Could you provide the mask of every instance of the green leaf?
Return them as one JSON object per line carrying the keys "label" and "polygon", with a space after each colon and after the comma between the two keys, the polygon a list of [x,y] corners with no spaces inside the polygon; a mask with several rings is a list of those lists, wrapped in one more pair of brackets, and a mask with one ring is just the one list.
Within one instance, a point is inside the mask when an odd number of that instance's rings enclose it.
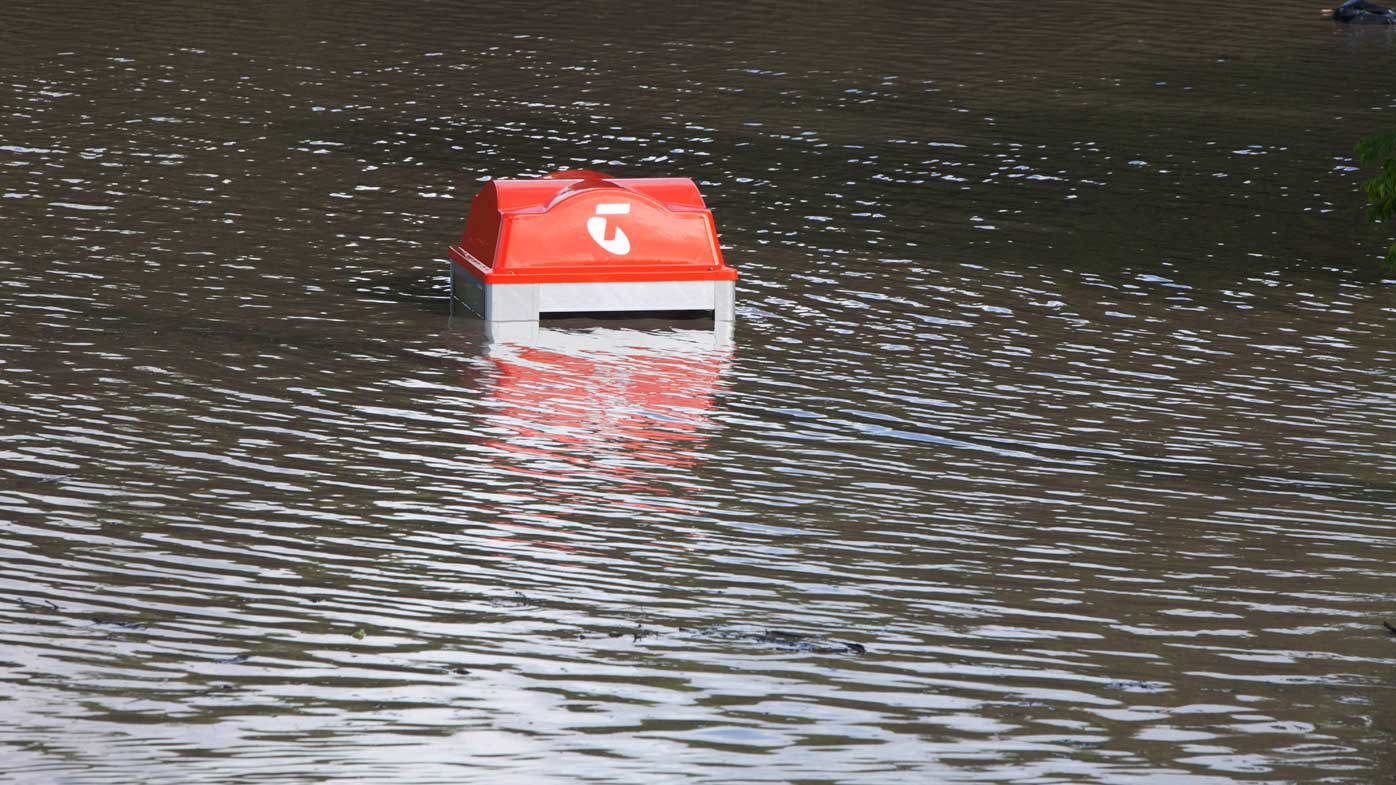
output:
{"label": "green leaf", "polygon": [[1356,156],[1363,163],[1370,164],[1389,159],[1396,155],[1396,132],[1385,134],[1376,134],[1368,136],[1359,141],[1355,149]]}
{"label": "green leaf", "polygon": [[[1368,201],[1368,219],[1376,224],[1396,218],[1396,132],[1391,133],[1370,135],[1360,140],[1355,149],[1358,159],[1365,164],[1379,164],[1379,172],[1373,177],[1361,184]],[[1396,271],[1396,242],[1387,251],[1381,266],[1389,272]]]}

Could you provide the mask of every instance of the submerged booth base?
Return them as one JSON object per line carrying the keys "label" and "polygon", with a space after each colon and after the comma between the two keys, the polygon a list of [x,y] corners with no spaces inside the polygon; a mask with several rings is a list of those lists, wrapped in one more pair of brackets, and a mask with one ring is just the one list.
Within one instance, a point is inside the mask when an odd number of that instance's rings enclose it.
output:
{"label": "submerged booth base", "polygon": [[734,315],[735,282],[719,280],[639,282],[486,284],[452,263],[451,280],[453,306],[460,305],[484,320],[488,336],[496,340],[532,340],[537,334],[539,318],[543,315],[589,313],[642,313],[692,311],[711,312],[717,331],[730,331]]}

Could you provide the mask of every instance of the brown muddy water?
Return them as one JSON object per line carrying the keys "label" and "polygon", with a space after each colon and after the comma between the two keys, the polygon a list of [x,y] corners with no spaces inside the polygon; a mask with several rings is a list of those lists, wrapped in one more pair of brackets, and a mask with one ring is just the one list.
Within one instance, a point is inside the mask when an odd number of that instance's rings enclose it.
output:
{"label": "brown muddy water", "polygon": [[[688,6],[420,3],[6,3],[0,103],[0,778],[4,783],[1198,783],[1374,783],[1396,778],[1396,644],[1379,625],[1396,614],[1395,284],[1374,268],[1390,234],[1364,224],[1352,147],[1363,134],[1396,126],[1392,31],[1337,28],[1307,3],[1230,10],[1203,2],[974,6],[735,4]],[[537,347],[488,347],[472,324],[446,315],[445,255],[482,180],[584,166],[626,175],[688,175],[700,181],[740,280],[735,340],[716,347],[701,323],[555,322]]]}

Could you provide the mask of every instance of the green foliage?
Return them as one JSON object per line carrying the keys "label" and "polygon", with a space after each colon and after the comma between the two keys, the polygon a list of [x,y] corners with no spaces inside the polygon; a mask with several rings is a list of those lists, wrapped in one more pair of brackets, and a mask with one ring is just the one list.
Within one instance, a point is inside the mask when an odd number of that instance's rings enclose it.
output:
{"label": "green foliage", "polygon": [[[1370,202],[1369,217],[1373,222],[1383,222],[1396,217],[1396,132],[1384,134],[1376,134],[1363,138],[1358,144],[1355,151],[1358,158],[1363,164],[1378,164],[1380,168],[1378,175],[1362,184]],[[1387,250],[1385,263],[1388,268],[1396,268],[1396,243]]]}

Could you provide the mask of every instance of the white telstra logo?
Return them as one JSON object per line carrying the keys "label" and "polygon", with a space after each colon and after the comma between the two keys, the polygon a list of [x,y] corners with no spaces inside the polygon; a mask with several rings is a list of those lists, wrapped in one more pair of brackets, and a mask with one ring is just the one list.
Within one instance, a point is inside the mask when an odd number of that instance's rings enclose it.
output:
{"label": "white telstra logo", "polygon": [[601,216],[612,215],[624,215],[629,214],[631,205],[627,203],[601,203],[596,206],[595,215],[587,220],[587,230],[592,239],[603,249],[612,254],[619,255],[627,255],[631,248],[628,237],[620,227],[616,226],[614,230],[615,236],[610,239],[606,239],[606,233],[608,226],[607,219]]}

